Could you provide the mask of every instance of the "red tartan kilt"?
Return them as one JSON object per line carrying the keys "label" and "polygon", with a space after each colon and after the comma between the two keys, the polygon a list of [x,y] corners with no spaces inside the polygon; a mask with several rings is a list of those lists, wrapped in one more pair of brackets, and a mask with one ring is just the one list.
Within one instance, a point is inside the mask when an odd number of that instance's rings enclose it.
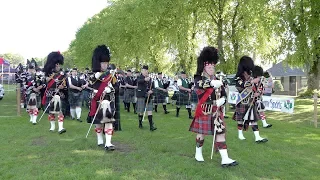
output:
{"label": "red tartan kilt", "polygon": [[[213,132],[214,127],[213,120],[216,118],[211,115],[202,115],[198,118],[194,118],[190,126],[189,132],[190,131],[191,131],[195,133],[207,135],[213,135],[214,130]],[[221,120],[225,121],[224,120],[224,118],[223,113],[220,108],[220,115],[219,113]],[[213,110],[214,113],[216,111],[216,107],[214,107]],[[225,126],[226,126],[224,122],[223,124]]]}
{"label": "red tartan kilt", "polygon": [[[239,104],[236,107],[235,112],[233,118],[233,120],[238,121],[243,121],[243,119],[246,113],[250,106],[251,105]],[[256,107],[257,106],[252,106],[255,108],[254,111],[254,120],[248,120],[251,121],[256,121],[260,120],[260,115],[257,110]]]}

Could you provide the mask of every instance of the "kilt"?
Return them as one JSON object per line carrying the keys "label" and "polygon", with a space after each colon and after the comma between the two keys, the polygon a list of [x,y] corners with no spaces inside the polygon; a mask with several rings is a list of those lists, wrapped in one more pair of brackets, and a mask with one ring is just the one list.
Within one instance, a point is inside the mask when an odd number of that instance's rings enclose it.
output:
{"label": "kilt", "polygon": [[179,91],[178,93],[178,91],[174,91],[174,93],[172,97],[171,96],[171,100],[177,100],[178,98]]}
{"label": "kilt", "polygon": [[198,96],[195,91],[192,91],[191,96],[191,103],[198,103]]}
{"label": "kilt", "polygon": [[[70,109],[68,109],[68,107],[69,103],[68,103],[67,99],[65,99],[61,98],[61,97],[60,95],[61,106],[61,114],[62,112],[64,116],[68,116],[69,115]],[[50,108],[47,108],[50,102],[52,98],[53,97],[46,97],[46,102],[43,110],[45,110],[46,107],[47,109],[45,112],[45,113],[49,114],[49,110]]]}
{"label": "kilt", "polygon": [[[35,93],[36,94],[36,98],[37,108],[40,109],[41,107],[41,100],[40,95],[41,94]],[[26,99],[27,99],[26,103],[28,103],[30,98],[31,93],[27,95]]]}
{"label": "kilt", "polygon": [[260,112],[265,111],[265,107],[263,103],[261,102],[263,101],[259,101],[256,103],[256,107],[259,113]]}
{"label": "kilt", "polygon": [[79,106],[81,107],[82,100],[81,97],[81,92],[75,93],[70,91],[68,95],[68,100],[71,108],[79,107]]}
{"label": "kilt", "polygon": [[[214,117],[211,113],[210,115],[202,115],[199,117],[198,118],[194,118],[190,126],[189,131],[199,134],[209,135],[213,135],[214,133],[214,123],[213,123],[216,117],[216,114]],[[220,114],[219,112],[220,123],[224,125],[225,128],[226,126],[224,120],[223,112],[219,108]],[[225,133],[226,129],[224,128],[222,128],[223,131],[221,132],[217,132],[217,134],[221,134]],[[213,107],[213,110],[211,111],[215,112],[216,111],[216,107]]]}
{"label": "kilt", "polygon": [[[111,114],[113,111],[115,115],[112,117],[117,118],[115,117],[117,113],[116,109],[116,105],[114,101],[111,101],[110,105],[111,109]],[[101,124],[101,121],[102,119],[97,118],[97,115],[96,118],[94,120],[93,124]],[[97,103],[98,108],[100,103],[98,102],[97,102]],[[88,121],[86,122],[91,123],[92,121]],[[119,115],[118,118],[120,118],[120,114],[117,115]],[[93,120],[94,117],[92,117],[92,120]]]}
{"label": "kilt", "polygon": [[[146,98],[137,98],[137,102],[136,111],[138,113],[143,113],[145,109],[146,102]],[[149,99],[149,104],[148,102],[146,111],[151,111],[153,110],[153,106],[152,101],[153,100]]]}
{"label": "kilt", "polygon": [[[243,104],[239,103],[236,107],[235,112],[233,116],[233,120],[238,121],[243,121],[243,119],[247,111],[249,110],[250,104]],[[254,105],[250,106],[253,108],[253,119],[246,120],[249,122],[251,121],[255,122],[259,120],[260,120],[260,116],[258,111],[257,110],[255,102]],[[250,118],[250,115],[249,116]]]}
{"label": "kilt", "polygon": [[154,102],[152,103],[156,104],[160,104],[161,102],[161,104],[166,102],[166,98],[168,95],[168,94],[164,92],[159,92],[157,89],[154,94]]}
{"label": "kilt", "polygon": [[134,103],[135,101],[135,89],[129,89],[127,88],[124,93],[124,102],[127,103]]}
{"label": "kilt", "polygon": [[177,106],[186,105],[191,105],[191,103],[189,97],[189,93],[186,93],[178,92],[177,96],[177,100],[176,104]]}

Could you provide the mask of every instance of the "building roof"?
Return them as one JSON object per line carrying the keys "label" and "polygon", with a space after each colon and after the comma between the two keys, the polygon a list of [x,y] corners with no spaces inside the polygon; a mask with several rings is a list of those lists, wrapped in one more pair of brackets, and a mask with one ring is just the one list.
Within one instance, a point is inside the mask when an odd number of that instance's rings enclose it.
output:
{"label": "building roof", "polygon": [[307,76],[307,73],[303,71],[303,68],[300,68],[290,67],[282,61],[278,63],[277,63],[267,70],[273,77],[280,77],[297,76],[303,76],[303,77]]}

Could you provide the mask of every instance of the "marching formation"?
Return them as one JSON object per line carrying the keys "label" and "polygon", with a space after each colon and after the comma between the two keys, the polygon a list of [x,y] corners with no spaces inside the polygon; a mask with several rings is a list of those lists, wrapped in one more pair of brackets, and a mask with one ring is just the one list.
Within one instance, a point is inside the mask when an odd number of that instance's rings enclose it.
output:
{"label": "marching formation", "polygon": [[[82,107],[90,109],[85,121],[91,125],[87,133],[87,138],[93,125],[97,138],[97,145],[102,147],[107,151],[113,151],[117,148],[112,143],[112,137],[115,131],[121,131],[120,114],[120,101],[122,101],[125,109],[128,113],[133,112],[138,118],[138,128],[144,128],[143,120],[148,119],[150,132],[157,130],[153,113],[162,113],[166,116],[182,117],[191,120],[190,131],[196,134],[196,143],[195,158],[199,163],[204,161],[202,149],[206,135],[213,135],[211,159],[214,151],[219,152],[222,166],[226,167],[239,165],[237,161],[230,158],[227,149],[226,136],[225,109],[228,93],[228,85],[223,78],[215,68],[219,61],[219,51],[213,47],[206,47],[201,51],[197,61],[196,74],[189,79],[183,70],[178,78],[173,78],[166,76],[161,72],[149,73],[149,66],[144,65],[139,69],[128,69],[124,71],[116,67],[112,62],[110,49],[105,45],[99,45],[93,51],[91,63],[91,71],[87,67],[82,74],[76,67],[69,70],[63,70],[64,56],[58,51],[50,53],[43,68],[39,68],[35,60],[28,61],[26,69],[20,64],[16,71],[16,80],[21,86],[21,107],[26,109],[30,117],[30,122],[35,126],[46,113],[51,132],[56,132],[56,121],[58,121],[57,133],[62,134],[68,132],[63,123],[66,117],[82,123]],[[253,60],[247,56],[243,56],[239,62],[235,81],[239,95],[235,107],[233,118],[237,123],[238,135],[239,140],[245,140],[244,133],[251,127],[254,134],[256,143],[266,143],[268,139],[261,137],[257,121],[262,120],[263,127],[268,128],[272,126],[266,122],[265,108],[262,102],[262,96],[264,92],[265,81],[264,77],[268,75],[261,67],[255,66]],[[167,107],[169,103],[175,105],[176,113],[172,115]],[[188,113],[184,116],[180,115],[180,110],[183,105]],[[170,99],[168,91],[174,91]],[[42,108],[42,116],[38,117]]]}

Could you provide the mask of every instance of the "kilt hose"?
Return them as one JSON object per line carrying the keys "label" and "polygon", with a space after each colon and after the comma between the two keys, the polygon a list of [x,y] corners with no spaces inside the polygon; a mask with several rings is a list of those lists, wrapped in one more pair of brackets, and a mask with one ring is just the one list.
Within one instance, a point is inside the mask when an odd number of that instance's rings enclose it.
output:
{"label": "kilt hose", "polygon": [[[214,133],[214,120],[216,119],[216,115],[210,114],[211,115],[202,115],[196,118],[194,118],[190,126],[189,131],[199,134],[209,135],[213,135]],[[220,107],[219,112],[219,117],[222,122],[223,126],[226,127],[222,110]],[[225,128],[221,129],[224,131],[220,132],[217,132],[217,134],[221,134],[225,133],[226,129]],[[216,107],[213,107],[212,112],[214,112],[217,110]]]}
{"label": "kilt hose", "polygon": [[[145,98],[139,98],[141,97],[137,98],[137,101],[136,112],[141,114],[144,113],[145,108],[146,104],[147,97]],[[146,111],[152,111],[153,109],[152,99],[150,98],[149,97],[149,102],[148,102]]]}

